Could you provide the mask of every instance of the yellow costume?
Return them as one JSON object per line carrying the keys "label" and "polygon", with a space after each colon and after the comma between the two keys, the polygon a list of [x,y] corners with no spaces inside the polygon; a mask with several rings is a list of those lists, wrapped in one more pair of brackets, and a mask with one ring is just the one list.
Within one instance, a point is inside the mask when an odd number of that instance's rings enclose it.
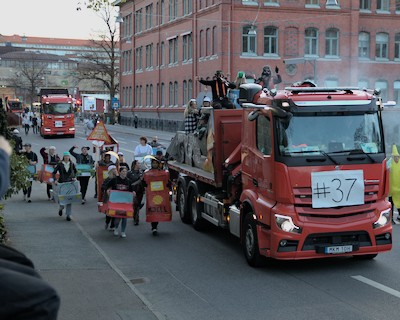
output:
{"label": "yellow costume", "polygon": [[396,163],[393,158],[395,156],[399,157],[400,156],[397,149],[396,145],[393,145],[392,150],[392,157],[390,167],[390,195],[396,208],[400,209],[400,160]]}

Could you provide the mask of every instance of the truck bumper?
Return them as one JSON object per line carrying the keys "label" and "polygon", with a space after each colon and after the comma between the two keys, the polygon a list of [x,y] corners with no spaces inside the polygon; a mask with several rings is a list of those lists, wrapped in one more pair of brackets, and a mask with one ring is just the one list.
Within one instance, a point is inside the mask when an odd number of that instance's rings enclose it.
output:
{"label": "truck bumper", "polygon": [[[345,256],[377,254],[381,252],[392,250],[392,227],[390,223],[380,228],[374,229],[369,221],[356,224],[352,223],[350,227],[340,226],[312,225],[314,226],[304,227],[301,234],[296,234],[284,232],[276,227],[268,229],[260,225],[257,227],[259,243],[260,253],[265,256],[280,260],[290,260],[309,259]],[[267,246],[268,242],[271,245]]]}

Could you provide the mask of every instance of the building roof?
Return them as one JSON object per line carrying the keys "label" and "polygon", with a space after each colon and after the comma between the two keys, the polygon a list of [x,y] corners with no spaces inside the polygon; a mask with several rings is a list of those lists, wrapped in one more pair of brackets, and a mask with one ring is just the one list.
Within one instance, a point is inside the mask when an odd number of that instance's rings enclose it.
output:
{"label": "building roof", "polygon": [[54,38],[36,37],[24,36],[26,35],[21,36],[16,34],[9,36],[0,34],[0,43],[26,44],[35,45],[39,44],[43,45],[58,46],[80,46],[93,47],[93,42],[90,40],[73,39],[61,38]]}
{"label": "building roof", "polygon": [[38,60],[42,60],[48,62],[48,61],[63,62],[72,62],[72,60],[62,56],[58,55],[51,54],[45,53],[37,53],[30,51],[12,51],[4,54],[1,54],[0,57],[3,60],[22,60],[27,61]]}

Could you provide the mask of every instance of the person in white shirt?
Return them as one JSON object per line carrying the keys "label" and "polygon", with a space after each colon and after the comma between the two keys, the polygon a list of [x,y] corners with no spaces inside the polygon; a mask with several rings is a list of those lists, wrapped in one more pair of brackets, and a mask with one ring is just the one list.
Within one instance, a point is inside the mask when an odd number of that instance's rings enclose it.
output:
{"label": "person in white shirt", "polygon": [[152,147],[148,144],[147,143],[147,138],[143,136],[141,137],[140,138],[140,144],[137,146],[136,147],[134,151],[134,156],[137,157],[143,157],[147,155],[152,155]]}

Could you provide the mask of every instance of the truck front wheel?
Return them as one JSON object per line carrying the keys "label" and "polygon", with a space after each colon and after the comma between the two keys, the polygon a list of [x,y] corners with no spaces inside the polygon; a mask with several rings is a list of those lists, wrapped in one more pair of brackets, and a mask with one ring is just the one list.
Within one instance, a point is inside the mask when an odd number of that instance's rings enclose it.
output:
{"label": "truck front wheel", "polygon": [[244,219],[243,232],[242,244],[245,257],[249,265],[253,267],[260,267],[262,264],[262,257],[259,252],[258,240],[257,235],[256,223],[253,217],[253,213],[248,213]]}
{"label": "truck front wheel", "polygon": [[179,185],[178,188],[177,194],[178,208],[179,214],[182,222],[187,223],[191,222],[188,216],[186,202],[185,190],[182,190],[182,185]]}

